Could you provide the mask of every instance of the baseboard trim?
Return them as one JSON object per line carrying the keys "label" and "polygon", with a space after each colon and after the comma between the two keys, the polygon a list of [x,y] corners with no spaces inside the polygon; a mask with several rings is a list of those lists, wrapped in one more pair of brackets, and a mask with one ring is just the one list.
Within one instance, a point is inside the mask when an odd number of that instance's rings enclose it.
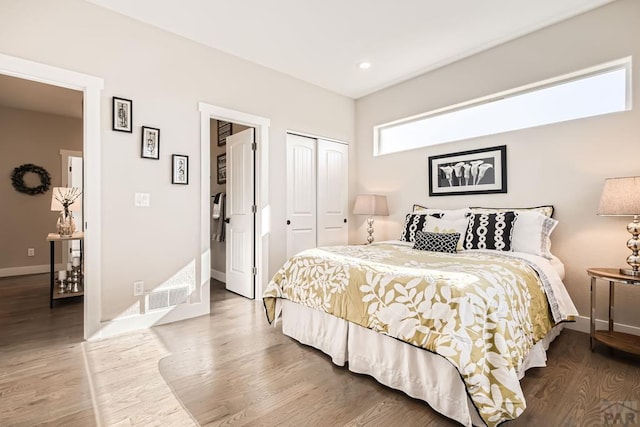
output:
{"label": "baseboard trim", "polygon": [[[577,316],[575,322],[568,322],[564,324],[566,328],[590,334],[590,318],[583,316]],[[640,327],[639,327],[617,323],[614,323],[614,329],[617,331],[640,336]],[[606,320],[596,319],[596,329],[608,329],[608,321]]]}
{"label": "baseboard trim", "polygon": [[[1,268],[0,271],[0,277],[5,277],[26,275],[35,274],[46,273],[50,272],[50,267],[49,263],[44,265],[38,265],[17,267]],[[60,270],[63,268],[61,263],[54,265],[54,271]]]}
{"label": "baseboard trim", "polygon": [[224,283],[226,283],[226,273],[211,269],[211,278],[215,279]]}

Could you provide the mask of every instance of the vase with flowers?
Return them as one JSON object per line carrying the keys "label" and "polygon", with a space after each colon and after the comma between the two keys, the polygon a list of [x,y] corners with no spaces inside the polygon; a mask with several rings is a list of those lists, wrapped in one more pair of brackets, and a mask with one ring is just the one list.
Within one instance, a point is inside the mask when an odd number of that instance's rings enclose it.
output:
{"label": "vase with flowers", "polygon": [[75,232],[76,226],[70,208],[82,194],[79,188],[75,187],[64,188],[62,187],[55,187],[53,194],[54,199],[64,208],[60,211],[60,215],[57,222],[57,230],[60,236],[70,236]]}

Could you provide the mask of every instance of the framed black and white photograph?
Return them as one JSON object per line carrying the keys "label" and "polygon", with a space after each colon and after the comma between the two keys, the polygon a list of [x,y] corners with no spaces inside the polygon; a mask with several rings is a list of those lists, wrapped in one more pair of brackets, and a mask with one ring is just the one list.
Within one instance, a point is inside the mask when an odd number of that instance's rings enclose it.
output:
{"label": "framed black and white photograph", "polygon": [[217,156],[217,183],[220,184],[225,184],[227,175],[226,172],[226,153],[222,154]]}
{"label": "framed black and white photograph", "polygon": [[188,185],[188,156],[184,155],[174,154],[172,156],[172,184],[179,184]]}
{"label": "framed black and white photograph", "polygon": [[132,133],[132,100],[125,99],[123,98],[113,97],[112,128],[114,131],[118,131]]}
{"label": "framed black and white photograph", "polygon": [[222,146],[226,144],[226,138],[232,134],[232,123],[218,120],[217,123],[217,145]]}
{"label": "framed black and white photograph", "polygon": [[500,193],[507,193],[506,145],[428,157],[429,196],[460,195]]}
{"label": "framed black and white photograph", "polygon": [[160,141],[160,129],[150,127],[142,126],[141,151],[141,157],[151,159],[159,159]]}

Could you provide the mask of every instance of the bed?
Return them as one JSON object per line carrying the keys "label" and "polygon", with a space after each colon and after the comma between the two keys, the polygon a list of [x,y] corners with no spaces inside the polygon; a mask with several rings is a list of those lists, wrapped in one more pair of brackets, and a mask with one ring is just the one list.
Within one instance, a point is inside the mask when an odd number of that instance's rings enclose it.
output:
{"label": "bed", "polygon": [[[405,223],[402,240],[371,245],[340,246],[310,249],[290,258],[270,281],[263,297],[268,320],[273,323],[281,317],[283,333],[330,356],[336,365],[347,365],[351,371],[371,375],[381,383],[423,400],[437,411],[465,425],[495,425],[518,417],[527,407],[519,382],[527,368],[545,366],[547,347],[560,331],[564,322],[571,321],[577,313],[562,282],[563,266],[555,257],[509,250],[457,248],[466,243],[473,219],[466,214],[465,236],[447,229],[445,233],[422,233],[427,227],[423,224],[413,228]],[[447,251],[418,248],[423,235],[435,234],[437,239],[449,240],[456,250]],[[442,227],[442,215],[435,223]]]}

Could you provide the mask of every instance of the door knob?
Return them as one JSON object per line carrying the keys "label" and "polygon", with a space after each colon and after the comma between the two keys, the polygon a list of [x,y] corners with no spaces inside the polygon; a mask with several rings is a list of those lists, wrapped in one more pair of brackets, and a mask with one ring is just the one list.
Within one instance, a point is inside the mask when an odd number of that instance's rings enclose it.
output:
{"label": "door knob", "polygon": [[290,225],[291,223],[290,219],[289,221],[288,219],[286,222],[287,225]]}
{"label": "door knob", "polygon": [[344,223],[347,223],[347,219],[345,217],[344,219]]}
{"label": "door knob", "polygon": [[225,218],[224,222],[228,224],[230,223],[230,218]]}

